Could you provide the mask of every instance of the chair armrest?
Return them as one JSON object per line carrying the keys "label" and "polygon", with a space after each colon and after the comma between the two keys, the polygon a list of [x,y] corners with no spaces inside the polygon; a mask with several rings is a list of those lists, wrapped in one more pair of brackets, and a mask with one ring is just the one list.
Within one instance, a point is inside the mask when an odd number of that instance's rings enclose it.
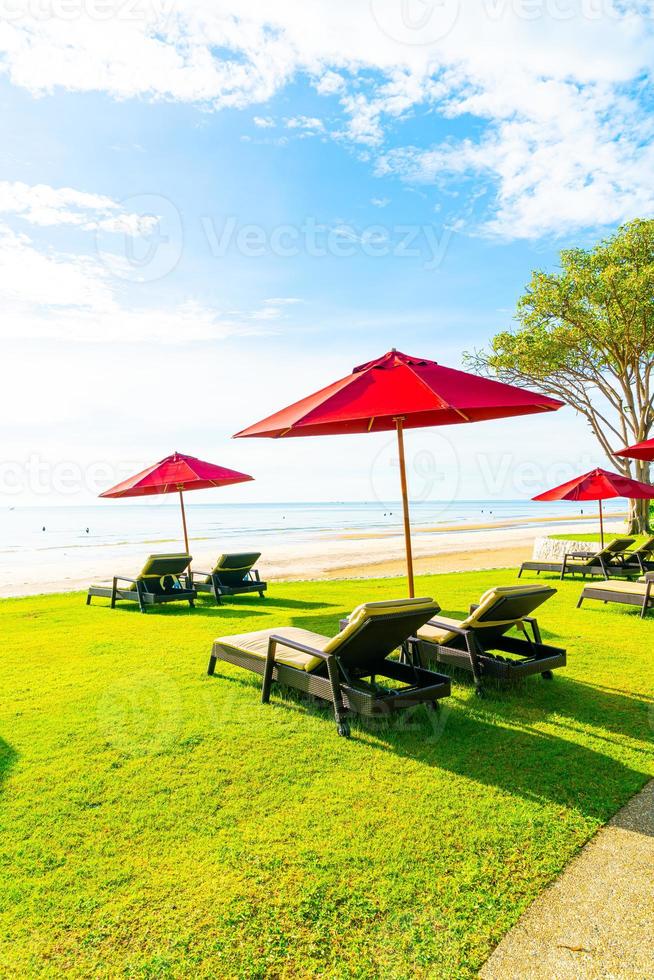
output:
{"label": "chair armrest", "polygon": [[468,632],[467,628],[453,625],[453,624],[440,621],[437,619],[431,619],[424,625],[433,626],[438,628],[456,633],[460,635],[464,635]]}
{"label": "chair armrest", "polygon": [[594,557],[598,553],[586,551],[573,551],[571,552],[566,552],[564,557],[568,557],[580,559],[586,559]]}
{"label": "chair armrest", "polygon": [[331,657],[331,654],[325,654],[321,651],[308,645],[273,633],[269,638],[269,644],[268,648],[270,656],[271,648],[273,653],[277,645],[282,645],[288,648],[294,649],[309,655],[314,656],[326,661]]}
{"label": "chair armrest", "polygon": [[128,582],[133,584],[137,584],[137,579],[130,578],[125,576],[118,576],[113,576],[114,582],[123,581]]}
{"label": "chair armrest", "polygon": [[[207,572],[193,569],[191,575],[192,581],[196,576],[200,576],[206,578],[210,578],[212,574],[211,572]],[[186,573],[186,574],[188,578],[188,573]]]}

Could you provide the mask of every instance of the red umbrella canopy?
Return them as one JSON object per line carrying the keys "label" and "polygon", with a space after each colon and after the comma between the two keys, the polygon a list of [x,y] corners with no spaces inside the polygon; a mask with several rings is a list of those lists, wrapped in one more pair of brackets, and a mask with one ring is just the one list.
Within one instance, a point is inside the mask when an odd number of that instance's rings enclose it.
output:
{"label": "red umbrella canopy", "polygon": [[114,498],[162,494],[180,491],[225,486],[253,480],[252,476],[200,460],[194,457],[175,452],[171,455],[104,492],[100,496],[106,498]]}
{"label": "red umbrella canopy", "polygon": [[253,480],[252,476],[206,462],[191,456],[176,452],[99,495],[105,498],[116,498],[155,495],[175,492],[179,493],[184,540],[186,553],[190,553],[183,495],[183,491],[215,487],[220,487]]}
{"label": "red umbrella canopy", "polygon": [[351,374],[257,423],[237,433],[235,437],[263,437],[304,436],[357,433],[394,430],[399,416],[405,428],[473,422],[559,409],[563,403],[541,394],[443,366],[433,361],[392,350],[380,358],[354,368]]}
{"label": "red umbrella canopy", "polygon": [[616,452],[615,455],[624,457],[647,461],[654,461],[654,439],[650,439],[638,443]]}
{"label": "red umbrella canopy", "polygon": [[654,499],[654,486],[630,479],[618,474],[598,468],[531,498],[536,501],[575,500],[601,500],[619,497]]}
{"label": "red umbrella canopy", "polygon": [[389,431],[397,430],[409,594],[414,595],[407,482],[402,429],[409,428],[467,423],[559,409],[563,403],[544,395],[446,367],[428,359],[409,356],[394,349],[381,357],[354,368],[351,374],[257,423],[237,433],[237,437],[273,437],[326,435]]}

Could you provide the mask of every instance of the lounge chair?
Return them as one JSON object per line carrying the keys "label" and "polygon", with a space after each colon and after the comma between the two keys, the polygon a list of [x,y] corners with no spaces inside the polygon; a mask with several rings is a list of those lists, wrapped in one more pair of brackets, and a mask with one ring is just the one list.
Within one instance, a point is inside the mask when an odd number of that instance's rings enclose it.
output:
{"label": "lounge chair", "polygon": [[211,572],[192,571],[192,585],[198,592],[211,593],[218,605],[221,601],[221,597],[257,592],[262,599],[267,588],[267,583],[261,580],[258,571],[253,567],[260,557],[260,553],[240,553],[236,554],[224,554],[220,556]]}
{"label": "lounge chair", "polygon": [[616,538],[598,552],[584,552],[580,551],[567,553],[561,561],[553,562],[534,560],[523,562],[518,574],[519,579],[526,570],[558,573],[561,580],[568,574],[580,573],[584,576],[589,575],[599,575],[606,579],[613,576],[637,574],[640,566],[629,564],[627,560],[627,550],[634,542],[634,538]]}
{"label": "lounge chair", "polygon": [[[147,612],[147,607],[174,601],[188,601],[191,608],[197,595],[195,589],[181,583],[182,577],[187,570],[192,560],[191,555],[178,553],[153,555],[149,556],[140,574],[134,578],[122,576],[114,576],[112,582],[89,586],[85,604],[90,605],[92,596],[109,598],[113,609],[118,600],[137,601],[142,613]],[[118,583],[130,583],[124,587]]]}
{"label": "lounge chair", "polygon": [[[539,606],[557,592],[551,587],[539,584],[496,587],[484,593],[478,604],[472,605],[468,616],[462,620],[436,616],[418,629],[416,638],[410,643],[412,661],[425,667],[434,662],[449,664],[472,672],[477,692],[482,697],[484,679],[490,676],[501,680],[524,677],[539,673],[546,679],[551,679],[553,669],[566,665],[566,650],[544,644],[536,620],[529,615]],[[524,638],[506,636],[513,627],[524,633]],[[495,649],[512,656],[510,658],[492,653]]]}
{"label": "lounge chair", "polygon": [[[399,647],[405,647],[409,637],[438,611],[439,606],[428,598],[367,603],[354,609],[346,627],[332,638],[295,627],[284,627],[219,638],[214,642],[207,672],[212,675],[219,659],[263,675],[262,702],[268,704],[273,680],[332,703],[339,736],[350,736],[347,712],[354,712],[368,716],[385,716],[397,710],[423,703],[436,707],[439,699],[450,694],[450,682],[447,676],[391,658],[391,654]],[[377,684],[377,678],[386,678],[405,686],[385,688]]]}
{"label": "lounge chair", "polygon": [[640,615],[643,619],[654,604],[654,572],[649,572],[637,581],[616,581],[597,583],[590,583],[584,586],[576,607],[581,608],[584,599],[595,599],[605,603],[612,602],[637,606],[640,610]]}
{"label": "lounge chair", "polygon": [[625,553],[624,558],[625,565],[628,567],[632,566],[644,575],[646,572],[654,570],[654,536],[650,536],[643,544],[636,548]]}

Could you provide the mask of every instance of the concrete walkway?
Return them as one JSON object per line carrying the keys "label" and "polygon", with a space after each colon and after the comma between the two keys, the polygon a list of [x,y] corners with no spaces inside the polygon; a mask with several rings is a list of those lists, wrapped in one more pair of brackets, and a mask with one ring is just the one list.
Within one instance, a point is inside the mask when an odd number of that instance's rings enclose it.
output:
{"label": "concrete walkway", "polygon": [[483,980],[592,980],[616,978],[647,980],[654,978],[654,779],[635,797],[587,844],[556,881],[530,908],[499,945],[479,974]]}

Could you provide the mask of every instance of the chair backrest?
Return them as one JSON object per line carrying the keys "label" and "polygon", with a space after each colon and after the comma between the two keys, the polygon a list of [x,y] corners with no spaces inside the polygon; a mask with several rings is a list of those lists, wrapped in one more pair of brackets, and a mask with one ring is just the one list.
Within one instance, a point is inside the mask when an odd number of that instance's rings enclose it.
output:
{"label": "chair backrest", "polygon": [[192,557],[185,553],[175,553],[171,554],[161,554],[149,556],[137,578],[148,592],[163,594],[180,588],[178,577],[186,570],[192,561]]}
{"label": "chair backrest", "polygon": [[555,594],[557,590],[549,586],[538,584],[520,586],[498,586],[487,591],[481,598],[479,603],[460,625],[465,628],[503,633],[507,632],[511,627],[520,625],[523,618],[529,616],[541,605]]}
{"label": "chair backrest", "polygon": [[347,626],[324,646],[323,653],[334,653],[344,665],[356,668],[364,668],[382,660],[396,649],[440,610],[432,598],[415,598],[366,603],[357,607],[349,618]]}
{"label": "chair backrest", "polygon": [[596,560],[600,555],[603,557],[614,557],[623,553],[634,544],[635,538],[624,537],[614,539],[607,545],[592,557]]}
{"label": "chair backrest", "polygon": [[225,585],[230,586],[237,585],[243,582],[244,578],[257,562],[262,553],[235,553],[231,554],[224,554],[219,557],[211,574],[216,574]]}
{"label": "chair backrest", "polygon": [[628,553],[627,557],[632,557],[638,555],[644,558],[650,555],[654,552],[654,536],[650,536],[638,547]]}

